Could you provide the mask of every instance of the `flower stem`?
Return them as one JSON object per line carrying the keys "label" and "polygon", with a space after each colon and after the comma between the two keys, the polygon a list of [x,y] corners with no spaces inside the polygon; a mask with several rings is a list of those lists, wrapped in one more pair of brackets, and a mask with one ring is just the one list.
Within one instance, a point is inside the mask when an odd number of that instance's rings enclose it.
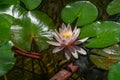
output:
{"label": "flower stem", "polygon": [[4,80],[7,80],[7,77],[5,73],[4,78]]}

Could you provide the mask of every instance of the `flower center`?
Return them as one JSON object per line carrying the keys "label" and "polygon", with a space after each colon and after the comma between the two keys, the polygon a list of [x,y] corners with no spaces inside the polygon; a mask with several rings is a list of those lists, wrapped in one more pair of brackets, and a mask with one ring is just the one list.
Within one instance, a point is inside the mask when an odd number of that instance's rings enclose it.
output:
{"label": "flower center", "polygon": [[72,36],[72,33],[68,32],[67,33],[63,33],[62,36],[64,39],[68,38]]}

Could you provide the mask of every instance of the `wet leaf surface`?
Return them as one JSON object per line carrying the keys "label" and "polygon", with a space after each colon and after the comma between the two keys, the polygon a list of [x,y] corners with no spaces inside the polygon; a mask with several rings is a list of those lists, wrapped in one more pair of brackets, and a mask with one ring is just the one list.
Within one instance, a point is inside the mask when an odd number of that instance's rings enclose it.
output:
{"label": "wet leaf surface", "polygon": [[110,67],[113,63],[118,62],[120,61],[120,46],[118,45],[116,45],[114,46],[102,49],[93,49],[92,52],[97,55],[92,55],[94,54],[90,55],[90,59],[97,67],[107,70],[109,70]]}
{"label": "wet leaf surface", "polygon": [[3,45],[5,46],[0,47],[0,56],[1,54],[0,59],[0,76],[4,75],[6,73],[12,69],[14,65],[15,61],[14,55],[12,51],[11,50],[11,46],[12,48],[11,44],[7,43],[9,44]]}
{"label": "wet leaf surface", "polygon": [[82,28],[81,30],[81,34],[80,34],[79,38],[88,37],[92,39],[89,39],[87,44],[86,45],[87,47],[92,48],[102,48],[110,46],[119,42],[120,40],[120,35],[119,37],[120,33],[120,24],[116,22],[110,21],[100,21],[102,22],[96,21],[98,22],[95,22]]}
{"label": "wet leaf surface", "polygon": [[97,8],[90,2],[88,1],[75,1],[77,2],[70,3],[65,6],[65,9],[64,7],[61,13],[61,16],[64,22],[68,23],[72,23],[76,18],[77,20],[76,25],[79,26],[83,26],[84,25],[92,22],[97,18],[98,14]]}
{"label": "wet leaf surface", "polygon": [[38,45],[40,50],[46,49],[48,46],[47,42],[45,42],[49,39],[51,39],[51,35],[49,31],[49,30],[54,28],[54,25],[52,19],[47,16],[47,15],[42,12],[36,11],[28,11],[28,12],[23,8],[18,5],[3,5],[5,6],[0,6],[1,12],[3,14],[7,14],[13,17],[14,19],[13,26],[12,24],[11,31],[11,39],[14,43],[16,45],[26,50],[30,50],[30,47],[32,39],[35,38],[35,40]]}
{"label": "wet leaf surface", "polygon": [[0,45],[1,47],[4,43],[5,45],[5,41],[6,43],[10,38],[10,34],[9,36],[10,32],[10,28],[13,22],[13,18],[11,16],[4,14],[0,14]]}
{"label": "wet leaf surface", "polygon": [[[34,11],[30,11],[28,12],[22,16],[25,16],[20,19],[22,20],[16,19],[15,23],[11,28],[11,39],[15,44],[16,45],[22,48],[22,49],[29,50],[30,50],[30,46],[33,38],[34,39],[35,39],[36,42],[39,47],[40,51],[41,50],[48,48],[48,45],[50,45],[46,42],[47,40],[52,38],[51,34],[49,30],[52,29],[53,29],[54,26],[52,21],[47,15],[42,12]],[[47,19],[47,23],[46,21]]]}
{"label": "wet leaf surface", "polygon": [[119,6],[120,8],[119,2],[120,4],[120,0],[114,0],[112,1],[111,1],[107,7],[107,9],[106,10],[109,15],[113,15],[119,13],[120,13],[120,9]]}
{"label": "wet leaf surface", "polygon": [[19,4],[20,2],[20,0],[0,0],[0,4]]}
{"label": "wet leaf surface", "polygon": [[26,0],[21,0],[29,10],[32,10],[39,6],[42,0],[30,0],[32,1]]}
{"label": "wet leaf surface", "polygon": [[119,80],[120,78],[120,62],[113,64],[110,68],[110,69],[108,73],[108,80]]}

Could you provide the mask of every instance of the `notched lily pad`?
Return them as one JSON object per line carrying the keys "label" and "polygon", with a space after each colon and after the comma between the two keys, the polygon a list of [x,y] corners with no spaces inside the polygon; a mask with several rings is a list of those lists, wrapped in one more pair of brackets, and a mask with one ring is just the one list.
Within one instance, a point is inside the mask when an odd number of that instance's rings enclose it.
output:
{"label": "notched lily pad", "polygon": [[30,49],[30,47],[33,37],[39,47],[41,51],[42,50],[48,48],[48,44],[49,45],[46,41],[52,37],[49,30],[52,29],[53,29],[54,25],[52,21],[47,15],[42,12],[38,11],[40,12],[36,11],[29,11],[28,13],[23,15],[24,16],[21,20],[17,19],[16,19],[15,23],[11,28],[11,39],[14,43],[17,46],[21,47],[21,48],[29,51]]}
{"label": "notched lily pad", "polygon": [[120,62],[113,64],[110,68],[108,74],[108,80],[120,80]]}
{"label": "notched lily pad", "polygon": [[28,0],[21,0],[29,10],[32,10],[36,8],[37,6],[38,8],[38,4],[39,6],[42,0],[30,0],[32,1]]}
{"label": "notched lily pad", "polygon": [[88,1],[75,1],[77,2],[69,3],[69,4],[65,6],[65,9],[64,7],[61,13],[61,18],[62,18],[64,22],[68,23],[72,23],[76,18],[77,20],[76,25],[79,26],[83,26],[84,25],[92,22],[97,18],[98,14],[97,8],[90,2]]}
{"label": "notched lily pad", "polygon": [[20,3],[20,0],[0,0],[0,4],[15,4],[15,5]]}
{"label": "notched lily pad", "polygon": [[11,50],[12,45],[10,43],[6,43],[8,44],[2,46],[1,48],[0,46],[0,76],[4,75],[6,73],[10,70],[12,70],[10,69],[14,66],[15,60],[13,52]]}
{"label": "notched lily pad", "polygon": [[100,22],[99,21],[92,23],[92,24],[85,26],[81,29],[81,33],[79,37],[80,38],[89,37],[92,39],[89,39],[87,44],[86,45],[87,47],[92,48],[102,48],[110,46],[115,44],[119,42],[120,42],[120,24],[116,22],[110,21],[104,21]]}
{"label": "notched lily pad", "polygon": [[120,46],[118,45],[114,45],[114,46],[102,49],[94,49],[91,51],[95,54],[98,54],[96,55],[91,54],[93,55],[90,55],[90,60],[98,67],[103,69],[108,70],[113,63],[118,62],[120,61]]}
{"label": "notched lily pad", "polygon": [[1,46],[7,42],[10,38],[10,28],[13,22],[13,18],[11,16],[4,14],[0,14],[0,46]]}
{"label": "notched lily pad", "polygon": [[[18,5],[14,5],[4,4],[6,5],[1,4],[4,6],[0,6],[0,13],[2,14],[6,14],[12,16],[14,19],[13,26],[12,24],[11,31],[11,39],[14,43],[16,46],[17,44],[17,46],[29,51],[30,50],[30,46],[33,38],[34,38],[40,49],[41,50],[46,49],[48,47],[48,43],[47,45],[46,41],[51,38],[51,34],[50,34],[49,30],[53,28],[54,26],[52,19],[44,13],[39,11],[28,11],[28,13],[25,9]],[[4,37],[6,37],[5,35]]]}
{"label": "notched lily pad", "polygon": [[109,15],[113,15],[119,13],[120,13],[120,4],[119,6],[120,0],[113,0],[107,7],[107,12]]}
{"label": "notched lily pad", "polygon": [[1,4],[0,7],[0,14],[6,14],[11,16],[16,19],[20,19],[24,16],[22,15],[27,13],[27,11],[19,5],[15,5],[5,4]]}

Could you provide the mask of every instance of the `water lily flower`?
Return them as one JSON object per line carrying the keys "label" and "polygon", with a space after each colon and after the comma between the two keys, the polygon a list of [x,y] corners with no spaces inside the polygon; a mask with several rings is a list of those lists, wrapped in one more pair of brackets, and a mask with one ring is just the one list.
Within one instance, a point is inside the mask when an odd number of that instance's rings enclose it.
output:
{"label": "water lily flower", "polygon": [[56,40],[57,41],[47,41],[48,43],[52,45],[57,46],[54,50],[53,48],[53,53],[55,53],[59,51],[64,50],[65,55],[68,60],[72,57],[71,56],[72,54],[74,58],[78,59],[78,53],[85,55],[88,53],[82,48],[77,46],[78,45],[86,41],[88,38],[84,38],[79,40],[77,40],[78,35],[79,37],[80,29],[78,28],[76,26],[72,32],[71,26],[69,23],[67,26],[63,23],[61,28],[59,28],[59,33],[55,28],[55,32],[54,30],[53,35]]}

